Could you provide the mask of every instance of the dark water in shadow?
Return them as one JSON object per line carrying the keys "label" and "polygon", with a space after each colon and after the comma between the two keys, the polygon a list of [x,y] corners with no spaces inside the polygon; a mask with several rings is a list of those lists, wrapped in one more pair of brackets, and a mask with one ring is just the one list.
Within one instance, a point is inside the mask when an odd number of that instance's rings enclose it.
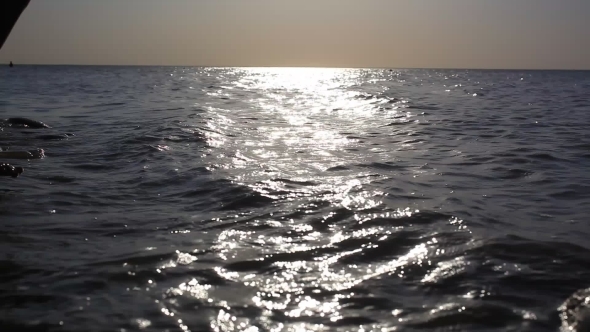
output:
{"label": "dark water in shadow", "polygon": [[567,331],[585,331],[586,288],[590,287],[590,230],[586,224],[590,209],[590,116],[590,75],[586,72],[408,70],[232,69],[154,67],[20,67],[16,70],[0,69],[0,118],[29,117],[51,125],[48,129],[4,127],[0,134],[0,145],[13,151],[44,148],[46,158],[9,161],[27,168],[20,179],[0,178],[0,326],[6,331],[370,331]]}

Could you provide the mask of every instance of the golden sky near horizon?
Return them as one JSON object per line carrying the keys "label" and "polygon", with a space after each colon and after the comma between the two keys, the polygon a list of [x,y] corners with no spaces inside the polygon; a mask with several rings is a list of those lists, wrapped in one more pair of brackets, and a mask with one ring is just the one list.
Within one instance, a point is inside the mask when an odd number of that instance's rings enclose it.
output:
{"label": "golden sky near horizon", "polygon": [[429,68],[461,68],[590,69],[590,1],[581,0],[256,0],[33,0],[18,22],[0,54],[0,62],[48,64],[183,65],[224,66],[287,66]]}

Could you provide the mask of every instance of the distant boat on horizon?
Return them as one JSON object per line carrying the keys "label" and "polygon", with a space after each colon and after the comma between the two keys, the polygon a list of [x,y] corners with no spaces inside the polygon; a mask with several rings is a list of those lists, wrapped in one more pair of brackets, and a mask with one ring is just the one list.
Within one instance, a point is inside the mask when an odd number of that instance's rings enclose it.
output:
{"label": "distant boat on horizon", "polygon": [[15,66],[13,65],[12,61],[10,61],[9,66],[10,68],[11,66],[11,68]]}

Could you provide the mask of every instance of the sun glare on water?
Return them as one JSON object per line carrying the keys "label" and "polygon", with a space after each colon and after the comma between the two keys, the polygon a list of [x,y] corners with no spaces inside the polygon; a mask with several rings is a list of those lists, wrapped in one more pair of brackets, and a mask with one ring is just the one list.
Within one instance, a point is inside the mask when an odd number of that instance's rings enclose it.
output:
{"label": "sun glare on water", "polygon": [[338,85],[339,81],[352,71],[348,69],[322,68],[300,68],[282,67],[280,68],[243,68],[245,72],[255,77],[259,78],[257,88],[266,89],[283,89],[290,90],[313,91],[316,93],[322,93]]}
{"label": "sun glare on water", "polygon": [[[307,217],[282,218],[272,215],[249,221],[253,230],[227,228],[218,234],[212,249],[216,258],[224,263],[213,268],[217,276],[235,285],[235,294],[220,294],[214,286],[189,280],[172,289],[172,294],[190,295],[194,298],[216,304],[220,308],[211,321],[211,328],[216,331],[259,331],[249,318],[237,316],[230,306],[250,306],[261,313],[257,324],[266,330],[287,331],[327,330],[325,326],[304,322],[312,318],[336,324],[348,314],[344,304],[354,296],[354,288],[365,282],[389,275],[403,276],[411,266],[421,266],[436,250],[434,243],[417,243],[404,254],[372,264],[342,264],[379,244],[370,242],[366,247],[350,248],[334,254],[331,248],[380,235],[378,241],[386,241],[400,229],[365,225],[378,218],[408,218],[419,211],[400,210],[390,215],[367,215],[367,211],[376,210],[383,204],[384,193],[370,184],[375,179],[355,170],[355,165],[367,161],[359,160],[359,151],[369,148],[358,139],[363,133],[374,132],[377,123],[401,118],[395,104],[399,99],[387,97],[386,89],[374,90],[359,87],[369,80],[381,80],[381,76],[367,78],[367,72],[357,69],[306,68],[236,68],[225,71],[233,83],[213,88],[212,97],[223,99],[223,104],[208,114],[209,143],[220,167],[219,173],[236,185],[254,192],[251,198],[264,197],[278,206],[304,206],[324,203],[334,208],[325,216],[315,216],[325,220],[342,218],[338,214],[345,210],[353,214],[346,222],[364,225],[355,231],[335,223],[324,230],[312,225]],[[434,280],[444,274],[451,274],[455,265],[446,266],[428,276],[427,280]],[[281,273],[252,273],[258,265],[271,267]],[[281,311],[288,322],[279,323],[270,318]],[[312,259],[307,257],[316,251],[323,252]],[[290,254],[301,259],[280,259]],[[180,261],[190,261],[190,256],[179,256]],[[245,268],[235,269],[234,263]]]}

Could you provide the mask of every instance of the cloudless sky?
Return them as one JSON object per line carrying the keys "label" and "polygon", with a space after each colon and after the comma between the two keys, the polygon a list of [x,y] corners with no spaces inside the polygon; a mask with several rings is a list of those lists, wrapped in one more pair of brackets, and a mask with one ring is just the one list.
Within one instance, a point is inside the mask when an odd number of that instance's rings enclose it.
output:
{"label": "cloudless sky", "polygon": [[0,62],[48,64],[186,65],[223,66],[301,66],[364,67],[493,68],[590,69],[590,0],[33,0],[18,22],[0,53]]}

